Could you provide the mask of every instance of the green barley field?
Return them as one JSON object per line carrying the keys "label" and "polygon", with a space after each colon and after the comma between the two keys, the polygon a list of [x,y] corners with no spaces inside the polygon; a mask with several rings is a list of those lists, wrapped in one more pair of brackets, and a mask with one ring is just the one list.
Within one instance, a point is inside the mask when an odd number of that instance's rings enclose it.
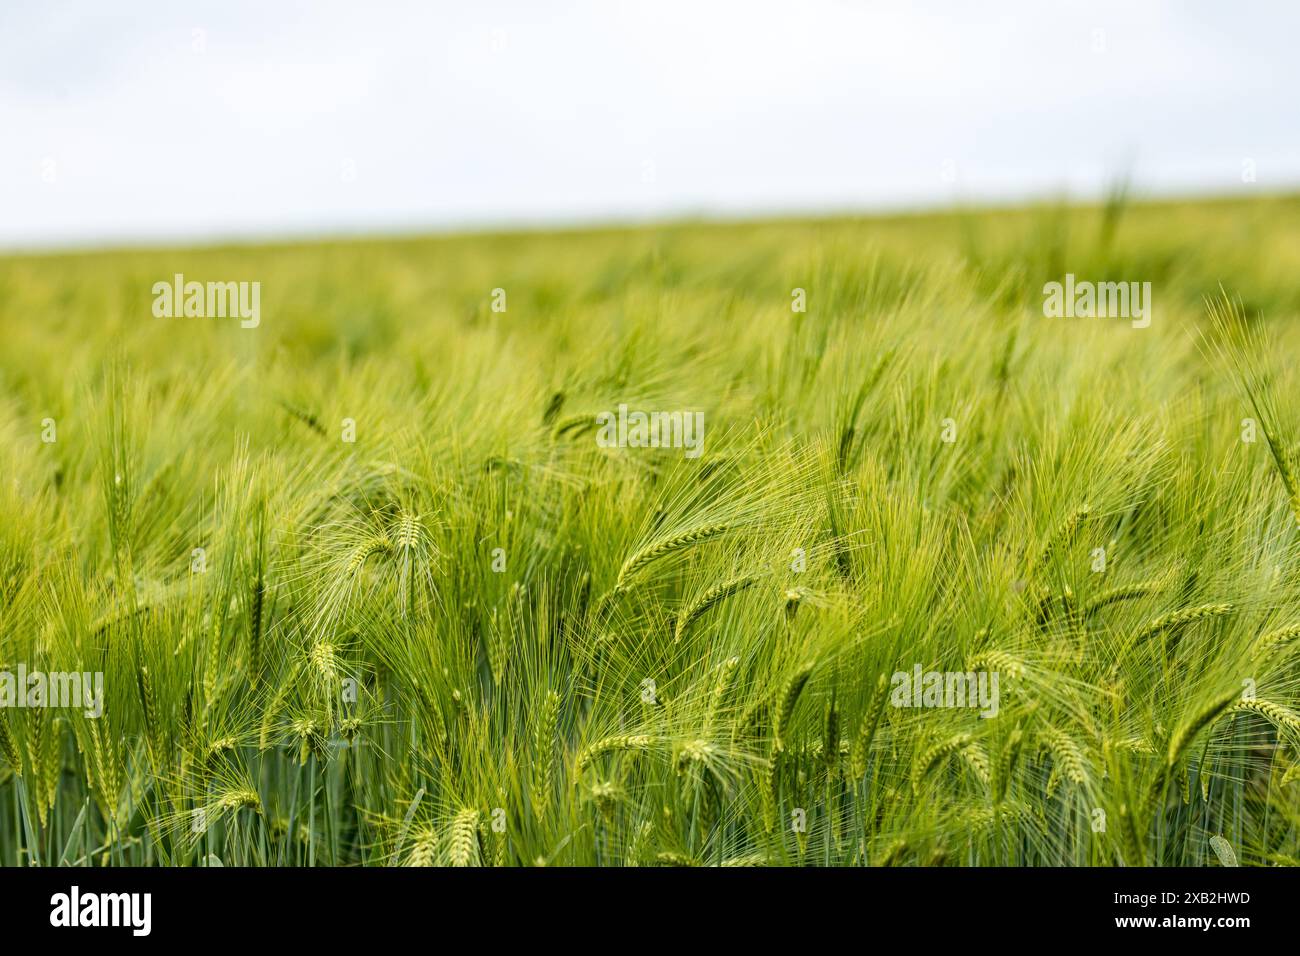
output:
{"label": "green barley field", "polygon": [[[1119,192],[1107,203],[897,216],[0,257],[0,861],[7,865],[865,866],[1290,865],[1300,858],[1300,197],[1134,204]],[[1065,278],[1150,283],[1151,322],[1044,315],[1044,284]],[[185,281],[260,283],[260,317],[157,317],[153,286]],[[607,424],[620,410],[666,413],[657,448]],[[703,423],[688,446],[668,424]]]}

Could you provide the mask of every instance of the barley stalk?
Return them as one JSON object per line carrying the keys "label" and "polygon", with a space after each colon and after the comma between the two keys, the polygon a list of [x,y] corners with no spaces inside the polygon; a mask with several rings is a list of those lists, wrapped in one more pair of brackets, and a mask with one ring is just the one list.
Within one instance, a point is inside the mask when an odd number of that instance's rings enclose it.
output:
{"label": "barley stalk", "polygon": [[0,713],[0,752],[8,762],[15,775],[21,777],[23,772],[21,755],[17,745],[10,731],[7,718]]}
{"label": "barley stalk", "polygon": [[889,681],[882,673],[878,678],[866,712],[859,726],[859,731],[853,742],[850,760],[850,767],[853,777],[861,778],[866,771],[869,752],[888,698]]}
{"label": "barley stalk", "polygon": [[537,817],[543,820],[548,814],[554,786],[555,743],[557,735],[560,695],[554,691],[548,691],[544,698],[536,724],[534,741],[532,793]]}
{"label": "barley stalk", "polygon": [[224,791],[220,794],[215,802],[215,809],[224,813],[228,812],[232,813],[242,809],[250,809],[261,814],[262,808],[261,799],[257,792],[249,788],[237,788]]}
{"label": "barley stalk", "polygon": [[1194,623],[1227,615],[1236,610],[1232,603],[1214,603],[1179,610],[1155,618],[1140,630],[1136,634],[1129,642],[1128,647],[1136,647],[1146,640],[1159,634],[1171,632]]}
{"label": "barley stalk", "polygon": [[1166,766],[1171,769],[1183,755],[1185,751],[1199,733],[1214,722],[1239,698],[1235,690],[1213,700],[1196,713],[1171,736],[1166,757]]}
{"label": "barley stalk", "polygon": [[1001,802],[1007,794],[1022,749],[1024,734],[1018,726],[1009,735],[997,766],[997,776],[994,782],[994,796],[996,801]]}
{"label": "barley stalk", "polygon": [[99,720],[89,721],[92,747],[92,759],[95,767],[105,811],[111,821],[116,822],[118,810],[118,798],[121,788],[121,771],[114,747],[104,741]]}
{"label": "barley stalk", "polygon": [[1053,555],[1066,548],[1073,542],[1081,525],[1088,517],[1090,513],[1090,505],[1084,504],[1069,515],[1053,533],[1040,556],[1038,563],[1040,567],[1046,566],[1050,561]]}
{"label": "barley stalk", "polygon": [[980,744],[973,742],[961,749],[960,754],[962,758],[971,768],[981,783],[987,785],[991,784],[991,773],[989,757],[985,749]]}
{"label": "barley stalk", "polygon": [[1251,658],[1267,659],[1294,641],[1300,634],[1300,624],[1295,624],[1272,631],[1260,637],[1252,649]]}
{"label": "barley stalk", "polygon": [[615,735],[604,738],[586,747],[580,754],[577,761],[577,769],[581,772],[600,756],[615,752],[643,752],[650,749],[658,742],[657,738],[647,735],[635,734],[637,735]]}
{"label": "barley stalk", "polygon": [[431,828],[425,828],[416,837],[413,842],[412,848],[403,865],[407,867],[433,867],[437,846],[437,832]]}
{"label": "barley stalk", "polygon": [[689,855],[675,851],[662,851],[655,855],[655,860],[658,865],[672,867],[693,867],[698,866],[698,862]]}
{"label": "barley stalk", "polygon": [[729,529],[728,525],[719,523],[698,526],[669,537],[660,539],[647,545],[629,557],[621,568],[616,581],[616,589],[620,590],[624,589],[627,581],[646,566],[658,560],[721,534]]}
{"label": "barley stalk", "polygon": [[1008,653],[997,650],[988,650],[977,654],[968,661],[967,667],[968,671],[983,671],[1005,675],[1013,679],[1019,679],[1024,677],[1026,670],[1025,664],[1019,659]]}
{"label": "barley stalk", "polygon": [[1047,724],[1042,731],[1042,735],[1054,757],[1055,766],[1066,779],[1078,786],[1086,785],[1088,778],[1088,762],[1078,744],[1060,729]]}
{"label": "barley stalk", "polygon": [[1287,494],[1288,504],[1295,520],[1300,526],[1300,477],[1297,473],[1293,455],[1285,449],[1279,437],[1269,424],[1265,416],[1261,415],[1261,423],[1267,444]]}
{"label": "barley stalk", "polygon": [[923,782],[930,772],[947,757],[959,752],[970,745],[972,739],[970,733],[958,733],[940,742],[934,744],[922,752],[918,761],[914,764],[912,776],[913,793],[919,794]]}
{"label": "barley stalk", "polygon": [[392,542],[387,534],[381,533],[371,536],[353,549],[349,556],[345,568],[347,576],[352,576],[358,573],[371,556],[382,553],[390,553],[393,549]]}
{"label": "barley stalk", "polygon": [[1300,716],[1285,706],[1272,701],[1256,698],[1239,700],[1230,709],[1234,712],[1251,712],[1264,717],[1281,732],[1292,734],[1295,741],[1300,741]]}
{"label": "barley stalk", "polygon": [[710,696],[708,706],[703,723],[703,733],[705,737],[710,737],[718,714],[722,709],[733,682],[740,663],[740,657],[734,656],[724,661],[718,668],[718,675]]}
{"label": "barley stalk", "polygon": [[249,628],[249,672],[251,680],[255,683],[260,679],[262,663],[262,636],[265,596],[265,501],[261,499],[258,503],[256,530],[255,574],[251,584],[248,606]]}
{"label": "barley stalk", "polygon": [[1128,804],[1122,804],[1118,810],[1120,839],[1124,864],[1128,866],[1141,866],[1145,861],[1141,838],[1133,812]]}
{"label": "barley stalk", "polygon": [[784,737],[797,702],[802,691],[810,677],[813,669],[813,664],[809,663],[800,667],[790,675],[778,696],[774,710],[776,717],[774,728],[774,746],[778,752],[785,747]]}
{"label": "barley stalk", "polygon": [[894,840],[883,849],[878,861],[875,865],[881,867],[891,867],[897,865],[903,856],[909,848],[909,841],[905,837]]}
{"label": "barley stalk", "polygon": [[321,685],[332,695],[339,683],[339,676],[336,651],[334,645],[327,641],[321,640],[313,644],[309,653],[309,661]]}
{"label": "barley stalk", "polygon": [[591,413],[582,413],[565,418],[557,423],[552,432],[552,437],[557,438],[567,435],[575,437],[595,428],[597,424],[596,416]]}
{"label": "barley stalk", "polygon": [[264,751],[270,747],[270,734],[275,720],[283,708],[295,687],[295,683],[302,669],[303,664],[300,657],[294,664],[274,695],[264,709],[259,734],[259,750]]}
{"label": "barley stalk", "polygon": [[833,694],[831,700],[826,704],[823,726],[822,757],[828,768],[833,770],[838,767],[840,755],[840,713]]}
{"label": "barley stalk", "polygon": [[712,607],[726,598],[752,586],[757,580],[756,575],[743,575],[714,586],[708,590],[689,607],[679,615],[675,628],[674,643],[680,642],[684,634],[697,619]]}
{"label": "barley stalk", "polygon": [[1089,618],[1101,610],[1113,604],[1137,599],[1157,593],[1160,588],[1159,582],[1149,581],[1116,586],[1103,591],[1088,601],[1084,606],[1083,617]]}
{"label": "barley stalk", "polygon": [[961,829],[967,834],[977,836],[985,834],[998,823],[1016,825],[1029,816],[1029,809],[1017,803],[1004,803],[996,807],[981,807],[968,811],[963,817]]}
{"label": "barley stalk", "polygon": [[478,865],[479,858],[477,832],[479,812],[471,807],[458,812],[452,822],[448,842],[448,857],[453,867],[468,867]]}
{"label": "barley stalk", "polygon": [[151,765],[157,773],[164,757],[162,731],[162,724],[151,673],[147,666],[141,666],[139,670],[139,683],[146,733],[146,744]]}

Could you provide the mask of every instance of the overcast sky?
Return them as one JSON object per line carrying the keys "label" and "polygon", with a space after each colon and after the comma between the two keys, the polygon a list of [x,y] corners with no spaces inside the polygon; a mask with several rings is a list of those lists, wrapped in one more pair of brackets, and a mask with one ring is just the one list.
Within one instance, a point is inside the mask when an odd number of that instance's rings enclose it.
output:
{"label": "overcast sky", "polygon": [[1300,185],[1300,3],[1022,2],[895,4],[851,0],[590,2],[243,2],[0,0],[0,245],[10,247],[467,227],[484,225],[921,206],[1047,194],[1094,195],[1126,171],[1144,191],[1276,191]]}

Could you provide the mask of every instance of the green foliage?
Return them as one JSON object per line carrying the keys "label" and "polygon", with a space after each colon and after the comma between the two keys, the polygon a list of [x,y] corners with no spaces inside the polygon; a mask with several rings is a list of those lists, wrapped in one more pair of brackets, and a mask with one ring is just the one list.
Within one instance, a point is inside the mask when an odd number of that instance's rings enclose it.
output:
{"label": "green foliage", "polygon": [[[338,865],[1179,865],[1292,863],[1300,858],[1300,579],[1296,472],[1300,239],[1296,200],[1134,206],[1051,208],[936,216],[6,258],[0,269],[0,667],[104,673],[104,716],[68,709],[0,709],[0,863]],[[1153,282],[1154,323],[1043,317],[1041,285],[1068,270],[1081,277]],[[150,286],[181,271],[190,279],[262,282],[262,322],[151,316]],[[705,451],[600,447],[596,415],[618,407],[705,412]],[[894,706],[889,675],[997,670],[999,710]],[[492,289],[507,290],[508,311],[492,312]],[[792,289],[806,290],[807,312],[791,311]]]}

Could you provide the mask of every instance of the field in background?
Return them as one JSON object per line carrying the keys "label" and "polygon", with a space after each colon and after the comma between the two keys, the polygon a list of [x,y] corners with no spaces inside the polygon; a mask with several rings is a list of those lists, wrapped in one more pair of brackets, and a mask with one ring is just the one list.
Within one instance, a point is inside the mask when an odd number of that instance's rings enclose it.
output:
{"label": "field in background", "polygon": [[[1295,455],[1300,437],[1300,199],[1135,205],[1119,199],[1101,208],[1042,207],[923,216],[0,258],[0,671],[102,673],[103,717],[70,707],[0,708],[0,861],[5,864],[986,865],[1290,864],[1300,860],[1300,493]],[[1064,277],[1152,283],[1153,323],[1043,316],[1043,284]],[[229,318],[155,318],[151,288],[181,272],[187,280],[260,282],[260,325]],[[596,416],[623,405],[635,410],[704,412],[704,449],[603,447]],[[926,671],[998,675],[997,715],[966,707],[897,707],[893,674]]]}

